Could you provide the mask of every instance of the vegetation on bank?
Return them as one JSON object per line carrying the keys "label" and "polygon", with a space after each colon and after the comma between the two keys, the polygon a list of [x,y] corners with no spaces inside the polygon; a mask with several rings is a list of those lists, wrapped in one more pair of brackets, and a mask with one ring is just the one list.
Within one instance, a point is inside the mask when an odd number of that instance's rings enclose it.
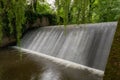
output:
{"label": "vegetation on bank", "polygon": [[22,31],[21,33],[22,28],[22,24],[24,24],[25,20],[25,10],[24,12],[25,8],[26,4],[25,5],[26,1],[27,0],[8,0],[10,1],[6,0],[0,0],[0,40],[2,39],[4,35],[10,37],[10,36],[14,36],[17,40],[18,43],[20,43],[20,39],[21,35]]}

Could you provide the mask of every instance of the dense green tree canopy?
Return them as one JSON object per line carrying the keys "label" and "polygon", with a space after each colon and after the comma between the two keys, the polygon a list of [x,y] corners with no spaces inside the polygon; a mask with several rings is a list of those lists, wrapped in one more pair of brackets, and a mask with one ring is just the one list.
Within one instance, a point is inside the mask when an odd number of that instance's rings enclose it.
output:
{"label": "dense green tree canopy", "polygon": [[1,40],[3,35],[11,36],[9,35],[14,35],[18,42],[19,44],[20,40],[21,34],[22,25],[25,21],[25,17],[24,16],[25,12],[24,9],[25,11],[26,0],[0,0],[0,38]]}
{"label": "dense green tree canopy", "polygon": [[[18,42],[19,44],[20,40],[22,27],[26,20],[25,15],[25,10],[26,10],[28,6],[26,5],[31,5],[31,7],[30,7],[33,12],[41,14],[52,13],[54,11],[56,13],[57,17],[57,23],[60,24],[60,23],[66,25],[68,24],[72,24],[91,23],[100,22],[117,21],[120,16],[120,0],[55,0],[55,9],[50,9],[49,4],[45,1],[47,0],[0,0],[0,39],[2,39],[2,36],[5,35],[9,36],[14,35]],[[61,19],[63,20],[62,23],[61,23]],[[42,5],[44,6],[41,6]]]}
{"label": "dense green tree canopy", "polygon": [[[118,20],[118,19],[120,16],[120,0],[56,0],[55,4],[57,8],[57,11],[58,17],[61,17],[63,18],[65,23],[88,23],[103,22],[114,21]],[[59,18],[58,19],[59,22]]]}

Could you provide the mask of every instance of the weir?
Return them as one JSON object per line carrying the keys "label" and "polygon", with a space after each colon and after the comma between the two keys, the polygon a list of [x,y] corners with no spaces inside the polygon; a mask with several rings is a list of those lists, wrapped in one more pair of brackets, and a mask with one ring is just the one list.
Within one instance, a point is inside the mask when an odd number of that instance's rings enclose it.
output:
{"label": "weir", "polygon": [[[46,58],[54,60],[53,62],[57,62],[61,64],[63,61],[63,63],[69,65],[69,67],[72,63],[76,66],[81,65],[78,67],[83,67],[80,69],[87,69],[94,73],[94,71],[95,71],[99,73],[99,71],[101,76],[102,74],[101,75],[102,70],[104,72],[107,60],[112,43],[113,39],[117,24],[117,22],[108,22],[106,23],[87,24],[77,25],[68,25],[66,29],[65,30],[64,26],[56,26],[40,27],[42,28],[32,30],[25,34],[21,41],[21,49],[26,52],[30,53],[34,53],[39,55],[40,56],[46,57]],[[100,78],[98,79],[94,79],[97,80],[101,80]],[[64,62],[64,61],[66,62],[68,63],[65,63]],[[85,80],[87,79],[82,79]],[[62,61],[60,61],[61,59]],[[92,69],[93,71],[91,71]],[[70,65],[69,64],[70,62]]]}

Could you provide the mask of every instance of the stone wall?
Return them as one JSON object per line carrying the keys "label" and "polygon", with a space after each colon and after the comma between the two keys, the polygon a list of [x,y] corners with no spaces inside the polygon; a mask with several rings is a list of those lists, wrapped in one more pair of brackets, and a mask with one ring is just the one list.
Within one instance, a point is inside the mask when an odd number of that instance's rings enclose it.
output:
{"label": "stone wall", "polygon": [[4,47],[16,42],[16,39],[12,37],[3,37],[1,43],[0,44],[0,48],[3,47]]}
{"label": "stone wall", "polygon": [[[42,16],[44,17],[38,18],[36,19],[33,24],[29,23],[28,21],[26,25],[26,30],[25,31],[30,28],[34,28],[38,27],[49,26],[50,24],[48,17]],[[8,37],[4,36],[0,45],[0,47],[4,47],[9,45],[17,41],[15,39],[14,37]]]}
{"label": "stone wall", "polygon": [[30,22],[27,22],[26,26],[28,30],[28,28],[38,27],[49,26],[50,25],[50,21],[49,21],[48,17],[42,16],[41,18],[37,18],[32,25]]}

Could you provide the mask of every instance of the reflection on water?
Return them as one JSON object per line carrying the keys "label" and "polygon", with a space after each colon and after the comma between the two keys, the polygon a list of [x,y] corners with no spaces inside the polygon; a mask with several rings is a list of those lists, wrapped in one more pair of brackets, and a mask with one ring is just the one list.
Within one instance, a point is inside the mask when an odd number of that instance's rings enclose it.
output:
{"label": "reflection on water", "polygon": [[[2,50],[0,53],[0,76],[1,80],[37,80],[38,76],[37,76],[39,73],[39,76],[42,71],[43,73],[43,64],[39,65],[39,66],[31,59],[30,59],[28,55],[23,55],[23,59],[24,60],[20,61],[20,57],[17,51],[8,49],[9,50]],[[34,76],[34,79],[33,78]]]}
{"label": "reflection on water", "polygon": [[60,76],[58,72],[54,71],[52,68],[48,68],[45,72],[43,72],[41,79],[42,80],[59,80],[60,77],[58,76]]}
{"label": "reflection on water", "polygon": [[[90,76],[88,75],[92,76],[89,74],[83,73],[76,69],[73,69],[62,66],[58,66],[58,65],[43,59],[42,59],[39,57],[35,55],[31,54],[23,54],[23,58],[21,62],[20,57],[20,56],[18,51],[11,49],[4,49],[0,50],[0,80],[101,80],[101,77],[100,76],[96,76],[99,78],[95,78],[91,79],[84,76]],[[80,74],[82,73],[83,75]]]}

